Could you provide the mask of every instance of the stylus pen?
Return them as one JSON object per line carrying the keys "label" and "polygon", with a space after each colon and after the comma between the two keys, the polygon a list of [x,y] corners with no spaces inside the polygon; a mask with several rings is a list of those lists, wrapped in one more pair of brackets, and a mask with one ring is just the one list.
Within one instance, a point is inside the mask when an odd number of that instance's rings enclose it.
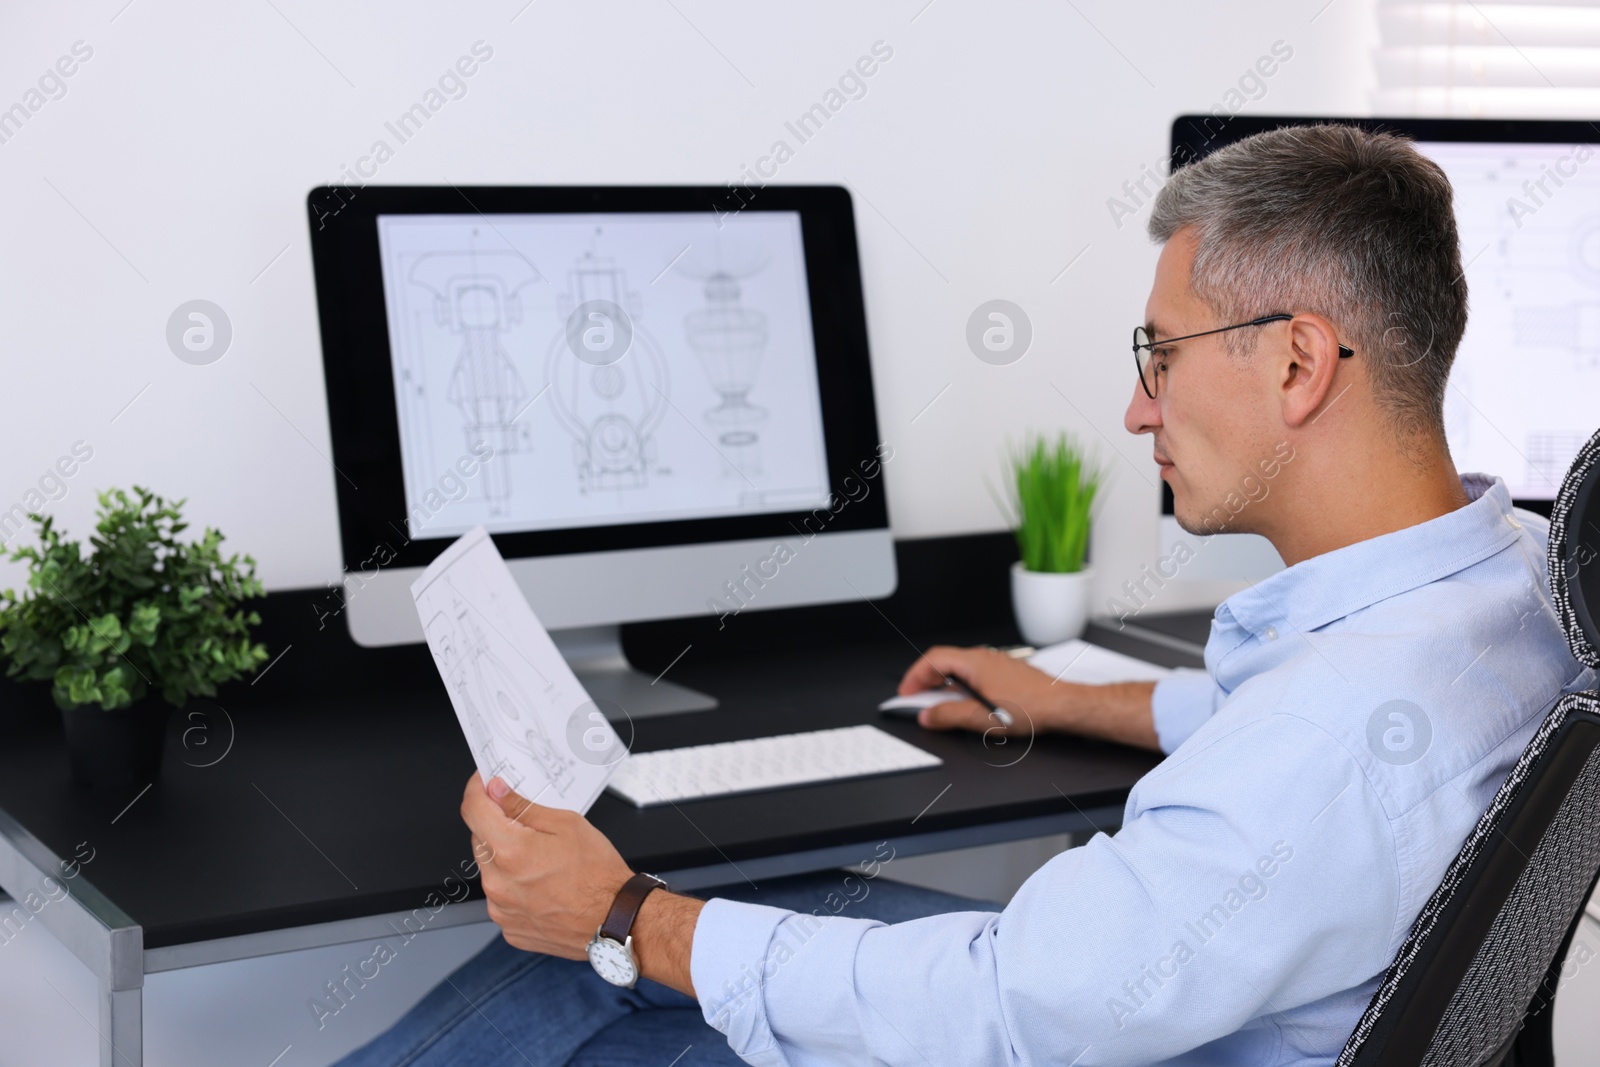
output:
{"label": "stylus pen", "polygon": [[1011,725],[1011,716],[1001,708],[996,705],[974,687],[953,675],[947,675],[944,681],[944,687],[958,689],[964,692],[981,705],[991,714],[999,718],[1003,725]]}
{"label": "stylus pen", "polygon": [[981,705],[986,708],[990,715],[996,719],[1002,727],[1010,727],[1014,722],[1014,718],[1009,712],[995,704],[972,685],[954,676],[946,676],[945,683],[946,687],[958,689],[966,693]]}

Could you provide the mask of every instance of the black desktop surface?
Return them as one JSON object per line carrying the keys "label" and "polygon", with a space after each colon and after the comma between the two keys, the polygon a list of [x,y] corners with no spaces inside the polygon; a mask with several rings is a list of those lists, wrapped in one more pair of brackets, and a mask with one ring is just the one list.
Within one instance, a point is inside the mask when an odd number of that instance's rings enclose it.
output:
{"label": "black desktop surface", "polygon": [[[340,619],[324,617],[318,593],[273,593],[262,634],[280,660],[254,685],[237,683],[220,694],[207,718],[173,715],[162,777],[151,789],[85,790],[70,783],[59,719],[40,690],[0,689],[0,806],[57,855],[70,858],[84,842],[94,853],[81,874],[143,927],[146,948],[412,909],[451,887],[471,852],[458,804],[474,763],[424,646],[367,651],[352,645]],[[1039,737],[1025,755],[1017,742],[998,747],[971,733],[934,733],[877,715],[875,707],[927,643],[1015,640],[1003,604],[1005,542],[981,536],[901,545],[902,589],[887,601],[739,616],[718,631],[714,620],[649,625],[629,631],[629,654],[639,666],[660,669],[681,652],[668,677],[719,696],[719,709],[635,722],[633,748],[638,751],[857,723],[874,723],[944,758],[939,768],[641,810],[605,793],[588,813],[636,870],[670,871],[1122,803],[1131,785],[1158,760],[1151,752],[1057,736]],[[941,603],[951,566],[981,574],[958,603]]]}
{"label": "black desktop surface", "polygon": [[[1142,613],[1128,621],[1133,625],[1144,630],[1152,631],[1203,648],[1209,640],[1212,620],[1215,613],[1213,609],[1195,610],[1158,613],[1154,612]],[[1115,622],[1109,622],[1108,627],[1115,628]]]}

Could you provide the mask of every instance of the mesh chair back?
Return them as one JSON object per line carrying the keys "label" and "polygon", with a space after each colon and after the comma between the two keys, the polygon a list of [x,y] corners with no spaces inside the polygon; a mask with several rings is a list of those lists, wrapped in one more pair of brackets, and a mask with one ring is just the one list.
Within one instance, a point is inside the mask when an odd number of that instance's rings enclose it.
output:
{"label": "mesh chair back", "polygon": [[[1558,700],[1426,904],[1337,1061],[1338,1067],[1553,1065],[1550,1024],[1561,964],[1600,870],[1600,692],[1572,693]],[[1595,435],[1575,459],[1552,511],[1548,561],[1552,595],[1574,657],[1586,665],[1600,667],[1600,531],[1600,434]]]}

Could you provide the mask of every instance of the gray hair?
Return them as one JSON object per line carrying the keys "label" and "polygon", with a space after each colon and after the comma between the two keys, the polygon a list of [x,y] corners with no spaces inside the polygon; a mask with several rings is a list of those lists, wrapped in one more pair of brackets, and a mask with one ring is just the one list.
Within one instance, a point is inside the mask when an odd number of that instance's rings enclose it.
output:
{"label": "gray hair", "polygon": [[[1419,431],[1443,438],[1443,400],[1449,373],[1467,321],[1467,285],[1463,273],[1450,184],[1441,169],[1401,136],[1343,125],[1325,124],[1275,129],[1240,140],[1176,171],[1158,193],[1147,228],[1152,238],[1164,244],[1181,228],[1192,226],[1199,241],[1189,281],[1195,293],[1218,314],[1221,326],[1273,313],[1316,313],[1330,320],[1367,367],[1377,401],[1392,415],[1403,438]],[[1224,334],[1234,354],[1251,352],[1256,330]]]}

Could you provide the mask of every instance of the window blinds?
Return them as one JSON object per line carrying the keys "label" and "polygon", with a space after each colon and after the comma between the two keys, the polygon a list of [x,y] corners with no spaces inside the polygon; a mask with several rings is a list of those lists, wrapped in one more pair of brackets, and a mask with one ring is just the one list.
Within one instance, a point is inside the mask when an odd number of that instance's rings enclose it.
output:
{"label": "window blinds", "polygon": [[1376,55],[1377,85],[1374,113],[1450,117],[1600,118],[1600,4],[1592,0],[1552,0],[1479,3],[1445,0],[1422,2],[1378,1],[1380,44]]}

